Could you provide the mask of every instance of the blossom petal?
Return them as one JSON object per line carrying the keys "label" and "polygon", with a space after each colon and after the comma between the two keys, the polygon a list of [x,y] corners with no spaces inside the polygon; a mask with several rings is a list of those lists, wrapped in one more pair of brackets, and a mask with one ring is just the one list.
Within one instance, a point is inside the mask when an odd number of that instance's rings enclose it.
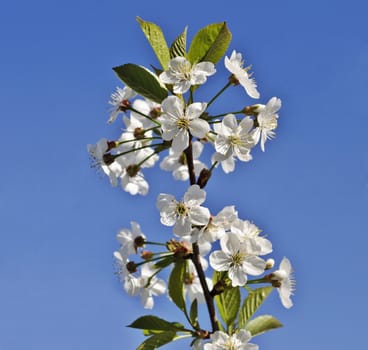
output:
{"label": "blossom petal", "polygon": [[189,207],[202,204],[205,201],[206,197],[206,192],[197,185],[193,185],[189,187],[184,196],[184,201]]}
{"label": "blossom petal", "polygon": [[183,94],[187,92],[190,88],[192,84],[191,83],[191,82],[186,80],[184,81],[175,82],[173,89],[174,93],[177,94]]}
{"label": "blossom petal", "polygon": [[231,266],[228,272],[228,275],[232,282],[232,286],[234,287],[239,286],[243,286],[246,284],[247,280],[247,276],[245,272],[241,266],[236,266],[236,265],[232,267]]}
{"label": "blossom petal", "polygon": [[222,122],[223,130],[223,134],[228,137],[232,135],[236,130],[238,126],[238,123],[236,118],[235,115],[231,114],[229,114],[224,117]]}
{"label": "blossom petal", "polygon": [[214,65],[212,62],[204,61],[206,62],[201,62],[197,64],[194,65],[193,70],[195,72],[200,72],[205,74],[208,76],[212,75],[216,73],[216,70]]}
{"label": "blossom petal", "polygon": [[210,264],[213,269],[217,271],[228,271],[228,270],[230,266],[231,260],[227,254],[226,254],[222,251],[219,250],[217,251],[212,252],[209,258]]}
{"label": "blossom petal", "polygon": [[189,215],[192,223],[194,225],[206,225],[208,222],[210,218],[210,212],[208,208],[200,207],[195,207],[193,208],[192,208]]}
{"label": "blossom petal", "polygon": [[203,103],[197,102],[189,105],[186,109],[185,114],[190,120],[200,117],[201,115],[205,110],[207,106],[207,103]]}
{"label": "blossom petal", "polygon": [[261,274],[264,272],[266,264],[265,261],[257,256],[253,255],[250,255],[245,258],[242,265],[248,274],[256,276]]}
{"label": "blossom petal", "polygon": [[185,236],[190,234],[191,230],[191,221],[186,217],[184,218],[180,218],[177,220],[175,225],[173,229],[174,234],[175,234],[178,236]]}
{"label": "blossom petal", "polygon": [[248,78],[250,77],[244,75],[238,78],[238,79],[240,83],[244,88],[249,96],[255,99],[258,99],[260,96],[259,92],[257,90],[257,86],[255,80],[252,78]]}
{"label": "blossom petal", "polygon": [[180,99],[176,96],[169,96],[162,101],[162,108],[163,112],[175,117],[180,118],[183,114],[183,105]]}
{"label": "blossom petal", "polygon": [[209,131],[210,131],[210,127],[207,121],[203,120],[204,119],[196,118],[198,119],[191,120],[189,125],[189,129],[192,135],[199,138],[204,138]]}
{"label": "blossom petal", "polygon": [[189,135],[187,130],[185,129],[180,129],[179,131],[173,139],[172,144],[172,149],[175,153],[179,153],[182,152],[188,147],[189,143]]}

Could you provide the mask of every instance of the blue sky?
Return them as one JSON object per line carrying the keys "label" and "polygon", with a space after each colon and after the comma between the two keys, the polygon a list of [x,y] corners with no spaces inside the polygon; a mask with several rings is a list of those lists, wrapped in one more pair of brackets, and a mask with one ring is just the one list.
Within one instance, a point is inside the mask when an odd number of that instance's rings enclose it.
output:
{"label": "blue sky", "polygon": [[[2,122],[0,142],[4,160],[0,177],[0,350],[37,349],[135,349],[142,339],[139,332],[124,327],[137,317],[145,313],[138,300],[126,296],[114,275],[112,252],[119,247],[114,236],[132,220],[139,221],[146,236],[167,235],[159,223],[159,214],[155,208],[156,195],[161,192],[184,193],[186,184],[172,182],[171,175],[157,170],[146,173],[151,186],[149,196],[134,198],[118,188],[113,188],[91,168],[86,146],[102,137],[115,138],[122,126],[107,126],[109,95],[120,84],[110,67],[130,62],[148,66],[157,62],[135,19],[136,15],[160,25],[170,42],[189,24],[189,39],[200,28],[210,23],[226,21],[234,37],[229,49],[238,49],[253,66],[263,103],[276,94],[283,102],[276,140],[266,144],[266,152],[255,151],[253,162],[239,164],[236,172],[226,176],[218,170],[208,186],[207,205],[216,212],[225,205],[235,204],[241,217],[252,220],[272,237],[275,257],[289,256],[295,267],[297,280],[295,307],[290,310],[283,309],[275,292],[263,306],[262,312],[273,314],[284,324],[283,328],[253,339],[263,349],[332,349],[361,348],[365,341],[368,285],[365,276],[367,238],[368,158],[366,131],[368,127],[366,104],[368,80],[368,40],[366,26],[367,5],[362,1],[237,1],[220,5],[190,0],[179,4],[143,1],[136,2],[83,0],[45,1],[12,0],[2,3],[0,15],[0,113]],[[172,318],[176,311],[161,297],[153,313]],[[245,95],[235,90],[225,100],[237,106],[244,103]]]}

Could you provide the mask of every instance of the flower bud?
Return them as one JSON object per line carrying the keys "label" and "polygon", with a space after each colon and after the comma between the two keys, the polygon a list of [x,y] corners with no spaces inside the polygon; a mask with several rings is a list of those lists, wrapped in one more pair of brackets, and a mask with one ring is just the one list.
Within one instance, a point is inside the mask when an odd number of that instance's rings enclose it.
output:
{"label": "flower bud", "polygon": [[242,112],[246,115],[250,116],[254,115],[257,116],[261,110],[265,107],[265,105],[259,104],[254,104],[256,105],[247,106],[243,108]]}
{"label": "flower bud", "polygon": [[266,263],[265,270],[268,270],[273,268],[275,263],[274,259],[270,258],[268,259],[267,259]]}
{"label": "flower bud", "polygon": [[145,134],[145,130],[142,128],[138,127],[134,129],[134,135],[135,139],[140,140],[138,139],[143,139]]}
{"label": "flower bud", "polygon": [[158,118],[161,114],[161,108],[159,107],[155,107],[157,108],[154,108],[150,111],[149,116],[153,119],[154,119]]}
{"label": "flower bud", "polygon": [[150,251],[143,251],[141,254],[141,258],[147,261],[151,260],[153,256],[153,253]]}
{"label": "flower bud", "polygon": [[199,188],[204,188],[206,185],[212,174],[212,172],[205,168],[204,167],[201,171],[197,181],[197,184],[201,187]]}

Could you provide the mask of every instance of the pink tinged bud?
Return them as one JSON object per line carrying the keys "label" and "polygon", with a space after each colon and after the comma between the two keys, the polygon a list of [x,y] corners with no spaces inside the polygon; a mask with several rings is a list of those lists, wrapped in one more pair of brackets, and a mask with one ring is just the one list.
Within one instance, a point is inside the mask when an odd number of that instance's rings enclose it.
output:
{"label": "pink tinged bud", "polygon": [[141,258],[147,261],[152,259],[153,255],[154,254],[150,251],[143,251],[141,254]]}

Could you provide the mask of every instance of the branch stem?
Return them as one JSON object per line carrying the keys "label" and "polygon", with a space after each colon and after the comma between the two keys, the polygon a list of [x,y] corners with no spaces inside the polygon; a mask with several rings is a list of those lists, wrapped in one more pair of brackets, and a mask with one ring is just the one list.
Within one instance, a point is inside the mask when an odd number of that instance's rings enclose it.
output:
{"label": "branch stem", "polygon": [[[194,242],[192,246],[193,253],[191,259],[194,265],[202,288],[207,307],[212,328],[212,332],[219,330],[214,303],[214,298],[211,294],[207,284],[205,274],[202,265],[200,261],[200,255],[198,243]],[[190,135],[188,148],[185,151],[190,181],[190,185],[196,184],[196,179],[195,175],[193,158],[192,143],[192,135]]]}

